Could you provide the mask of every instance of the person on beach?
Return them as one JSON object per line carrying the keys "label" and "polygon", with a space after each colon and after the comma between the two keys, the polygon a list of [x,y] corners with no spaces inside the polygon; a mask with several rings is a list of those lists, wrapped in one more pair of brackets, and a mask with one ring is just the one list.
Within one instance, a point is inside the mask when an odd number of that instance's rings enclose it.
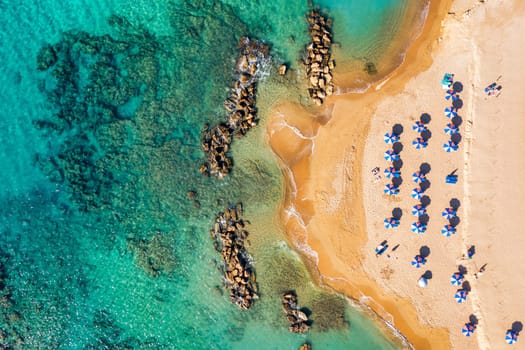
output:
{"label": "person on beach", "polygon": [[485,270],[487,264],[484,264],[479,270],[478,272],[474,274],[474,276],[477,280],[478,279],[481,277]]}

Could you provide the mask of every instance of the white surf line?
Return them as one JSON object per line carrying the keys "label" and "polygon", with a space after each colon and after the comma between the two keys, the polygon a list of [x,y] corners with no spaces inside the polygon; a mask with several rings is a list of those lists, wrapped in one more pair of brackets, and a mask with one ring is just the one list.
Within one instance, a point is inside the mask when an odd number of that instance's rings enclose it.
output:
{"label": "white surf line", "polygon": [[[470,242],[469,225],[469,219],[471,211],[470,190],[471,157],[473,138],[473,126],[475,122],[475,108],[474,101],[478,94],[477,90],[480,86],[480,55],[479,48],[475,43],[471,43],[471,49],[473,62],[469,69],[469,79],[471,83],[470,87],[472,90],[467,105],[466,120],[464,128],[464,148],[463,155],[464,159],[463,170],[463,204],[464,219],[462,223],[462,244],[464,253],[467,249]],[[485,326],[482,315],[480,298],[476,289],[476,282],[469,293],[469,297],[474,314],[479,320],[475,333],[480,350],[490,350],[490,345],[484,330]]]}

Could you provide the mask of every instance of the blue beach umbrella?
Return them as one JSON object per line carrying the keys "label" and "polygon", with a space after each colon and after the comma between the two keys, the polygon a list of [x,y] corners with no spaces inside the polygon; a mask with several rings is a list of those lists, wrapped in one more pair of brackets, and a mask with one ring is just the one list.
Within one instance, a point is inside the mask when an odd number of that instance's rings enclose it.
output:
{"label": "blue beach umbrella", "polygon": [[389,161],[393,161],[398,160],[400,159],[400,155],[396,153],[392,150],[387,150],[384,156],[385,160]]}
{"label": "blue beach umbrella", "polygon": [[458,303],[462,303],[466,301],[467,295],[468,294],[466,290],[462,289],[460,289],[455,293],[454,298]]}
{"label": "blue beach umbrella", "polygon": [[427,180],[425,174],[420,171],[417,171],[412,174],[413,180],[417,185],[417,183],[421,183]]}
{"label": "blue beach umbrella", "polygon": [[441,231],[442,234],[447,237],[450,237],[451,235],[456,233],[456,228],[450,225],[445,225],[443,229]]}
{"label": "blue beach umbrella", "polygon": [[509,344],[511,345],[517,342],[518,338],[518,337],[515,331],[510,330],[506,332],[505,341]]}
{"label": "blue beach umbrella", "polygon": [[451,118],[457,116],[457,112],[455,108],[451,107],[446,107],[444,111],[445,115],[447,118]]}
{"label": "blue beach umbrella", "polygon": [[444,130],[445,133],[451,135],[455,134],[459,132],[459,128],[455,125],[452,123],[448,123],[445,129]]}
{"label": "blue beach umbrella", "polygon": [[393,133],[387,133],[384,135],[384,139],[385,143],[390,144],[392,144],[398,141],[399,141],[399,136]]}
{"label": "blue beach umbrella", "polygon": [[396,178],[401,176],[401,172],[393,167],[389,167],[384,170],[384,172],[386,176],[386,178],[390,179],[392,177]]}
{"label": "blue beach umbrella", "polygon": [[426,264],[426,259],[425,259],[420,255],[416,255],[413,260],[412,259],[411,265],[417,267],[415,268],[420,268],[421,266]]}
{"label": "blue beach umbrella", "polygon": [[414,188],[411,194],[412,198],[418,199],[419,201],[423,195],[424,191],[419,188]]}
{"label": "blue beach umbrella", "polygon": [[413,128],[412,129],[419,133],[426,129],[426,128],[423,122],[419,121],[416,121],[415,125],[411,127]]}
{"label": "blue beach umbrella", "polygon": [[397,195],[399,192],[399,188],[395,186],[392,184],[387,184],[384,190],[384,193],[390,195]]}
{"label": "blue beach umbrella", "polygon": [[444,150],[448,153],[450,153],[452,151],[457,151],[458,149],[458,145],[451,141],[449,141],[443,145]]}
{"label": "blue beach umbrella", "polygon": [[442,212],[442,216],[449,220],[454,217],[456,216],[457,212],[452,208],[447,208]]}
{"label": "blue beach umbrella", "polygon": [[414,145],[416,149],[426,148],[428,144],[424,139],[420,137],[413,141],[412,144]]}
{"label": "blue beach umbrella", "polygon": [[414,205],[412,210],[412,214],[416,216],[420,216],[426,214],[426,209],[423,205],[419,204],[415,205]]}
{"label": "blue beach umbrella", "polygon": [[392,217],[384,219],[385,228],[394,228],[399,226],[399,220]]}
{"label": "blue beach umbrella", "polygon": [[426,225],[419,222],[416,222],[411,225],[411,230],[412,232],[421,234],[425,232],[427,227]]}
{"label": "blue beach umbrella", "polygon": [[456,286],[460,286],[464,278],[463,274],[456,272],[451,276],[451,280],[450,281],[451,285]]}
{"label": "blue beach umbrella", "polygon": [[468,337],[472,334],[474,333],[475,328],[473,324],[471,323],[466,323],[464,327],[463,327],[461,331],[463,335],[464,335]]}
{"label": "blue beach umbrella", "polygon": [[450,100],[452,97],[452,100],[455,96],[457,99],[456,92],[454,89],[448,89],[446,93],[445,94],[445,100]]}

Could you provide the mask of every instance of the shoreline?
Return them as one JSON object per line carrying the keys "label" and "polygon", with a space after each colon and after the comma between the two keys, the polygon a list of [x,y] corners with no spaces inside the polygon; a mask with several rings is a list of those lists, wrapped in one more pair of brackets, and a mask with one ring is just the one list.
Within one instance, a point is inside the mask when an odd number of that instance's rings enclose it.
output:
{"label": "shoreline", "polygon": [[[400,66],[380,80],[371,85],[364,94],[335,96],[328,99],[321,118],[314,116],[298,105],[282,104],[276,107],[268,126],[269,143],[277,156],[287,185],[284,202],[281,210],[283,225],[292,244],[307,261],[307,265],[318,282],[346,295],[371,309],[388,324],[392,325],[417,348],[436,349],[449,349],[449,336],[447,330],[430,327],[419,322],[417,313],[409,300],[386,294],[378,286],[360,267],[362,260],[361,248],[365,244],[366,236],[364,229],[364,211],[361,191],[360,167],[352,165],[359,164],[363,157],[364,144],[370,125],[370,118],[374,107],[385,95],[392,95],[400,91],[409,79],[431,66],[431,49],[441,32],[441,22],[447,14],[451,1],[440,3],[432,0],[422,32],[410,45]],[[339,168],[343,173],[349,166],[353,168],[345,176],[350,178],[350,186],[354,197],[351,202],[345,204],[346,212],[342,216],[350,227],[342,229],[352,235],[352,254],[346,254],[345,258],[352,260],[351,266],[344,266],[334,259],[319,235],[311,232],[319,228],[318,224],[311,221],[315,218],[315,209],[309,194],[296,201],[294,197],[308,193],[310,171],[313,158],[318,151],[314,140],[328,130],[342,108],[343,111],[355,110],[360,112],[345,136],[352,139],[354,146],[350,148],[346,166]],[[304,246],[317,253],[317,262],[312,261],[312,255],[305,256]],[[283,132],[283,121],[293,128],[293,132]],[[298,216],[291,216],[286,212],[294,209]],[[289,141],[295,138],[300,138],[298,145]],[[377,91],[377,87],[383,85],[386,80],[390,82]],[[337,83],[344,86],[344,78]],[[351,280],[346,278],[349,274],[353,275]],[[343,202],[349,199],[340,198]]]}

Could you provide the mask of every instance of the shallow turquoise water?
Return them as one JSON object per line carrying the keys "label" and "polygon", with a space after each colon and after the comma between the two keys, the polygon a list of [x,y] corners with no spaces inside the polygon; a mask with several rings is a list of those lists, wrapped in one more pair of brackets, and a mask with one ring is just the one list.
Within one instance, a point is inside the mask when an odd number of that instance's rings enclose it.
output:
{"label": "shallow turquoise water", "polygon": [[[0,344],[19,349],[294,349],[307,339],[317,349],[395,349],[371,320],[341,299],[314,287],[299,259],[285,245],[274,217],[282,194],[280,173],[268,150],[252,150],[237,160],[235,173],[223,182],[201,177],[197,170],[203,159],[198,140],[202,124],[217,122],[233,73],[237,40],[243,35],[252,34],[271,43],[275,59],[296,65],[306,38],[304,16],[306,4],[299,2],[189,1],[104,0],[88,1],[22,1],[0,3],[0,60],[1,141],[0,201],[0,278]],[[241,200],[254,227],[252,251],[262,298],[250,311],[240,311],[221,294],[218,258],[207,233],[217,212]],[[279,303],[279,294],[288,289],[297,289],[300,303],[310,308],[314,322],[311,332],[305,336],[289,334]],[[352,35],[365,36],[351,17],[340,17],[336,10],[335,32],[344,47],[351,46]],[[51,69],[37,70],[37,55],[47,44],[59,45],[58,62]],[[376,1],[375,13],[402,15],[392,1]],[[344,315],[351,326],[336,327],[327,315]],[[361,2],[350,0],[343,10],[354,12]],[[246,142],[257,145],[261,142],[255,129]],[[199,207],[186,195],[189,190],[197,192]],[[325,2],[321,5],[343,11],[339,2]],[[361,50],[374,50],[376,40]],[[362,25],[375,31],[374,21]],[[347,33],[341,24],[348,19]]]}

